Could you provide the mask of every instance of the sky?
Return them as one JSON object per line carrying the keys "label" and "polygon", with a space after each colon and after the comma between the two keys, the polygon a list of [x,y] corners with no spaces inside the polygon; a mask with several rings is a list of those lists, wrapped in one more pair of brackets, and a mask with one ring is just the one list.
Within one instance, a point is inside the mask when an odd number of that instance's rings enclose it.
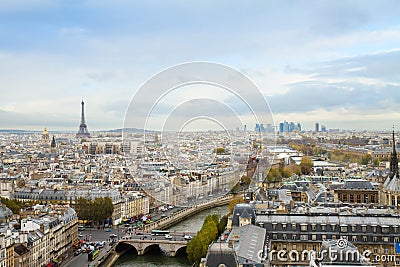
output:
{"label": "sky", "polygon": [[[315,122],[334,128],[353,130],[387,130],[394,126],[400,130],[400,15],[400,1],[242,1],[115,1],[91,0],[87,1],[37,0],[28,1],[2,0],[0,6],[0,129],[21,129],[40,130],[46,127],[51,131],[66,130],[78,130],[80,118],[80,103],[83,98],[86,106],[86,120],[89,130],[115,129],[124,126],[125,112],[134,95],[149,78],[172,66],[186,62],[203,61],[226,65],[242,73],[255,83],[269,104],[275,123],[287,120],[301,123],[304,129],[313,129]],[[185,110],[196,107],[186,102],[194,88],[190,88],[165,103],[177,109]],[[228,95],[220,93],[219,104],[233,108]],[[195,91],[210,90],[199,86]]]}

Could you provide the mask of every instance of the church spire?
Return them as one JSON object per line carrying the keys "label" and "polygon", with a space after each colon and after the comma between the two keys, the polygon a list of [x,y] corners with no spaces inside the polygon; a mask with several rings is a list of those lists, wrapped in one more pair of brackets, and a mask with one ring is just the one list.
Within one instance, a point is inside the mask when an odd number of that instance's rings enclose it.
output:
{"label": "church spire", "polygon": [[398,160],[397,155],[396,149],[395,136],[394,129],[393,127],[392,136],[392,149],[390,163],[390,175],[392,178],[395,174],[398,178],[399,176]]}

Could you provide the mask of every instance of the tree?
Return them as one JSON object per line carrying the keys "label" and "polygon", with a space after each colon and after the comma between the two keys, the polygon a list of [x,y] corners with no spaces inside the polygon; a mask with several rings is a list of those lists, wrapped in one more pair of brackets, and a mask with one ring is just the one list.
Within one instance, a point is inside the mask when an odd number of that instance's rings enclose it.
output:
{"label": "tree", "polygon": [[313,165],[311,158],[306,156],[307,157],[302,157],[302,159],[300,165],[302,174],[303,174],[307,175],[311,173]]}
{"label": "tree", "polygon": [[9,199],[1,197],[0,196],[1,203],[3,203],[7,207],[15,214],[19,214],[21,209],[24,207],[24,203],[21,201],[17,199]]}
{"label": "tree", "polygon": [[227,225],[228,217],[228,215],[223,215],[225,216],[222,216],[218,224],[218,235],[221,235],[224,231]]}
{"label": "tree", "polygon": [[221,147],[217,147],[219,148],[214,149],[214,153],[219,154],[224,154],[226,152],[225,148]]}
{"label": "tree", "polygon": [[292,176],[293,174],[293,172],[291,168],[292,167],[286,166],[284,168],[280,169],[281,175],[286,178],[288,178]]}
{"label": "tree", "polygon": [[101,224],[105,220],[111,217],[114,209],[112,201],[109,197],[100,198],[96,198],[94,201],[86,199],[80,196],[75,202],[74,206],[77,213],[79,219],[90,221]]}
{"label": "tree", "polygon": [[280,170],[276,168],[271,168],[268,173],[267,177],[267,181],[270,183],[274,182],[273,183],[282,181],[282,176]]}
{"label": "tree", "polygon": [[361,164],[364,165],[366,165],[370,163],[372,159],[372,156],[369,154],[365,155],[364,155],[361,160]]}
{"label": "tree", "polygon": [[188,259],[193,263],[198,263],[202,258],[206,256],[208,246],[217,238],[218,234],[219,215],[208,215],[205,219],[203,225],[201,229],[195,237],[188,243],[186,251],[188,255]]}

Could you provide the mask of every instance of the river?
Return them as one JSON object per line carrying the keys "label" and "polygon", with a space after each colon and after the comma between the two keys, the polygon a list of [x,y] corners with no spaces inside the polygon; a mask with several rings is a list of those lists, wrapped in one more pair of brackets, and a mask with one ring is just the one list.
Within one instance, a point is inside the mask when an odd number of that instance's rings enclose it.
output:
{"label": "river", "polygon": [[[113,266],[114,267],[126,267],[130,266],[147,267],[165,266],[172,267],[184,267],[191,266],[186,256],[187,255],[178,255],[175,257],[170,257],[165,254],[162,250],[156,249],[149,252],[142,256],[137,256],[137,253],[133,250],[129,251],[121,256]],[[173,231],[184,232],[186,231],[191,232],[196,232],[200,230],[205,219],[207,215],[214,214],[220,214],[221,216],[227,214],[229,210],[228,206],[221,206],[209,210],[203,211],[169,228],[169,230]]]}

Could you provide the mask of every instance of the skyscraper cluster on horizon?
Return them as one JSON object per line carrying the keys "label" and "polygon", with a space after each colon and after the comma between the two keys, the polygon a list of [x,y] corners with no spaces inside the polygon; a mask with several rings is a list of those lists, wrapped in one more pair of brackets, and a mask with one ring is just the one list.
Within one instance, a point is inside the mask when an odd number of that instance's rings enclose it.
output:
{"label": "skyscraper cluster on horizon", "polygon": [[284,121],[279,124],[279,132],[281,133],[285,132],[286,133],[296,131],[300,132],[302,131],[301,124],[299,123],[295,124],[294,122],[290,122]]}

